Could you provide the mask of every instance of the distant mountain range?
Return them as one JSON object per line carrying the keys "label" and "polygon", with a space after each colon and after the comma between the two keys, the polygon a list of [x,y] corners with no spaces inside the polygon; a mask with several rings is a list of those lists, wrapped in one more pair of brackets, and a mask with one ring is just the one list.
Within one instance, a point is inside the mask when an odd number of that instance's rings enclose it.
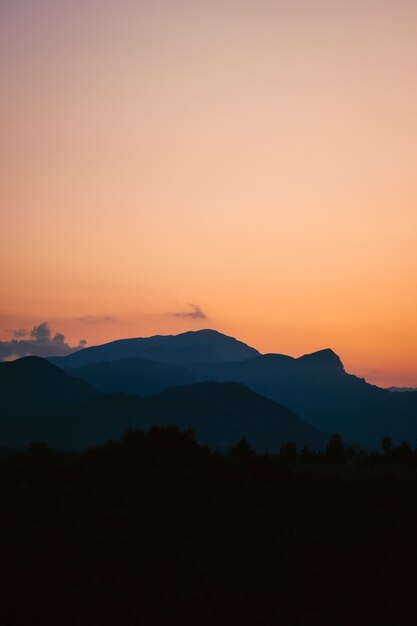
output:
{"label": "distant mountain range", "polygon": [[[260,354],[257,350],[215,331],[203,330],[170,337],[155,337],[120,341],[82,350],[66,357],[50,360],[75,376],[82,379],[103,392],[127,392],[132,394],[149,395],[170,387],[208,381],[226,382],[231,381],[243,383],[256,392],[292,409],[304,421],[326,432],[338,432],[348,439],[377,447],[383,436],[389,434],[396,442],[405,439],[414,445],[417,435],[417,392],[394,393],[369,384],[365,380],[346,373],[339,357],[330,348],[297,358],[278,354]],[[222,359],[215,359],[221,353]]]}
{"label": "distant mountain range", "polygon": [[393,393],[367,383],[365,380],[345,372],[342,362],[335,353],[328,349],[298,358],[293,358],[280,355],[265,355],[253,358],[240,363],[219,364],[215,367],[210,366],[196,367],[195,371],[200,374],[198,379],[223,380],[235,380],[245,384],[255,391],[291,408],[305,421],[327,432],[337,432],[349,439],[370,446],[378,446],[384,436],[388,434],[397,442],[404,439],[414,446],[417,438],[417,393]]}
{"label": "distant mountain range", "polygon": [[[246,434],[260,450],[275,449],[280,442],[292,440],[314,447],[321,447],[326,433],[339,432],[345,439],[369,446],[379,446],[382,437],[389,435],[397,442],[405,439],[414,446],[417,438],[417,392],[396,393],[368,384],[365,380],[346,373],[340,358],[330,348],[296,358],[278,354],[260,354],[255,348],[210,329],[173,336],[125,339],[81,350],[66,357],[52,358],[47,362],[33,357],[0,365],[0,391],[3,407],[0,431],[3,445],[15,445],[30,436],[55,433],[51,440],[78,446],[120,434],[127,425],[143,426],[163,420],[194,428],[205,443],[222,446],[236,443],[235,439]],[[36,426],[41,418],[46,423],[43,432]],[[246,402],[251,408],[250,414],[244,411]],[[197,402],[192,410],[191,397]],[[229,386],[223,383],[241,383]],[[60,439],[59,432],[67,434]],[[277,404],[268,403],[267,398]]]}
{"label": "distant mountain range", "polygon": [[43,441],[57,448],[79,448],[101,444],[110,439],[119,439],[129,427],[146,429],[155,424],[174,424],[183,429],[193,429],[199,441],[224,451],[234,445],[244,436],[260,452],[277,452],[281,444],[290,441],[297,443],[300,449],[306,445],[314,449],[323,449],[329,437],[312,426],[304,423],[289,409],[258,395],[240,383],[204,383],[172,388],[154,396],[140,397],[121,393],[105,394],[99,392],[83,381],[68,375],[61,369],[38,357],[26,357],[14,362],[0,364],[0,396],[3,400],[0,428],[0,437],[3,446],[24,446],[33,441]]}

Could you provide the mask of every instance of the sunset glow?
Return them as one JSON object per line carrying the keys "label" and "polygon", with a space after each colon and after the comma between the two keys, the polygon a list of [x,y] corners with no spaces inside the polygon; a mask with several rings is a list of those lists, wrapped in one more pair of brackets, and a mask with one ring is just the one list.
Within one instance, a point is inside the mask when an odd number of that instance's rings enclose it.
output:
{"label": "sunset glow", "polygon": [[347,370],[379,385],[417,386],[417,3],[406,0],[394,2],[337,0],[297,0],[293,2],[195,1],[38,0],[6,1],[0,4],[0,168],[1,231],[0,264],[0,341],[10,341],[15,330],[31,328],[45,321],[73,347],[83,338],[90,345],[119,338],[213,328],[236,337],[262,351],[298,355],[329,347],[339,354]]}

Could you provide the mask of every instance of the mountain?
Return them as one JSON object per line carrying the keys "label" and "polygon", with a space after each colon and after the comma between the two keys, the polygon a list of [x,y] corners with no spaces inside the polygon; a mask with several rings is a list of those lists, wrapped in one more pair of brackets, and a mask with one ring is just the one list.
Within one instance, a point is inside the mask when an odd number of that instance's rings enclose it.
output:
{"label": "mountain", "polygon": [[56,406],[77,404],[87,399],[97,395],[97,391],[92,387],[82,380],[68,376],[62,369],[58,368],[42,358],[35,356],[29,356],[10,362],[0,363],[0,384],[1,416],[17,414],[31,410],[36,410]]}
{"label": "mountain", "polygon": [[414,446],[417,438],[417,394],[413,392],[393,393],[369,384],[364,380],[346,372],[338,355],[329,348],[297,358],[278,354],[261,354],[243,343],[214,331],[206,330],[172,336],[122,340],[82,350],[61,359],[50,359],[73,376],[84,380],[103,392],[122,392],[144,395],[151,395],[167,388],[202,382],[240,382],[253,391],[292,409],[302,420],[324,432],[338,432],[347,439],[368,446],[378,446],[383,436],[390,435],[396,443],[404,439]]}
{"label": "mountain", "polygon": [[73,377],[39,357],[27,357],[15,362],[0,364],[0,394],[4,400],[0,421],[1,446],[23,446],[37,439],[58,448],[79,448],[100,444],[111,438],[120,438],[129,427],[146,429],[155,424],[174,424],[184,429],[194,429],[199,441],[215,448],[227,449],[245,436],[258,451],[276,451],[283,442],[293,441],[301,447],[305,445],[315,449],[324,448],[329,436],[302,422],[290,409],[258,395],[243,385],[236,383],[204,383],[172,388],[154,396],[142,397],[122,393],[106,394],[100,393],[83,381]]}
{"label": "mountain", "polygon": [[61,427],[50,433],[49,443],[61,447],[81,447],[100,444],[109,439],[119,439],[128,428],[148,429],[152,425],[176,425],[182,429],[194,429],[198,441],[219,449],[226,450],[244,436],[260,452],[276,452],[282,443],[290,441],[297,443],[300,449],[306,445],[313,449],[323,449],[330,436],[311,426],[303,423],[292,411],[253,392],[243,385],[236,383],[202,383],[194,385],[174,388],[153,396],[143,398],[126,394],[116,394],[102,395],[83,404],[76,413],[65,408],[55,413],[56,422]]}
{"label": "mountain", "polygon": [[304,423],[289,409],[255,393],[243,384],[231,382],[225,383],[206,382],[185,387],[173,388],[149,398],[143,398],[141,420],[146,416],[149,424],[177,424],[181,429],[195,429],[198,440],[211,446],[226,449],[233,445],[243,436],[260,452],[276,452],[282,443],[292,441],[298,445],[300,449],[306,445],[315,449],[322,449],[328,441],[328,435]]}
{"label": "mountain", "polygon": [[[232,381],[243,383],[256,392],[292,409],[305,422],[327,432],[338,432],[348,439],[377,447],[384,435],[391,435],[396,442],[405,439],[413,445],[417,437],[417,394],[409,392],[393,393],[369,384],[365,380],[347,373],[338,355],[329,348],[296,358],[279,354],[252,354],[253,349],[213,331],[202,331],[178,336],[178,346],[184,341],[193,341],[193,362],[184,363],[184,349],[175,350],[171,337],[157,337],[158,355],[166,358],[164,363],[138,361],[134,359],[92,364],[83,368],[72,366],[86,352],[89,359],[87,349],[59,360],[59,365],[103,391],[120,391],[148,395],[172,386],[205,381],[227,382]],[[214,359],[215,352],[214,347],[222,343],[236,347],[235,341],[238,347],[240,356],[245,358],[214,362],[206,358],[208,351]],[[208,343],[213,342],[213,349],[209,350],[206,342],[203,350],[198,355],[198,346],[201,336]],[[98,358],[101,349],[109,351],[113,343],[91,349]],[[152,338],[145,340],[127,340],[133,342],[140,341],[139,345],[153,345]]]}
{"label": "mountain", "polygon": [[0,363],[0,398],[1,402],[0,423],[0,441],[2,446],[22,445],[38,438],[37,420],[63,406],[70,408],[77,407],[83,402],[97,396],[99,392],[82,380],[68,376],[64,371],[52,365],[46,360],[39,357],[29,356],[10,362]]}
{"label": "mountain", "polygon": [[393,387],[389,387],[385,389],[388,391],[393,392],[417,392],[417,388],[402,387],[398,387],[394,386]]}
{"label": "mountain", "polygon": [[156,336],[145,338],[122,339],[101,345],[83,349],[64,357],[51,357],[49,361],[66,369],[70,367],[78,367],[103,361],[111,361],[128,358],[142,358],[164,363],[179,364],[212,363],[244,360],[259,355],[258,351],[235,339],[210,329],[195,331],[190,331],[178,335]]}
{"label": "mountain", "polygon": [[75,377],[81,378],[99,390],[106,393],[121,392],[139,395],[151,395],[170,387],[187,385],[196,382],[196,378],[186,366],[162,363],[140,358],[126,358],[114,361],[105,361],[74,368],[66,368],[67,373]]}
{"label": "mountain", "polygon": [[243,383],[253,390],[290,408],[300,416],[302,420],[326,432],[337,432],[347,439],[359,442],[367,446],[378,446],[385,435],[391,436],[397,444],[405,439],[414,447],[417,437],[417,394],[412,392],[392,393],[368,383],[364,380],[346,372],[340,359],[332,350],[327,349],[297,358],[271,354],[263,355],[241,362],[212,364],[196,364],[192,370],[197,380],[229,381],[233,380]]}
{"label": "mountain", "polygon": [[397,442],[405,438],[414,446],[417,436],[417,394],[404,392],[400,394],[390,392],[367,383],[364,379],[346,373],[339,357],[332,351],[328,349],[298,358],[270,354],[257,357],[238,363],[196,365],[193,371],[198,380],[214,380],[219,381],[234,380],[245,384],[255,391],[280,403],[291,408],[305,421],[326,432],[337,432],[348,439],[372,446],[378,446],[385,435],[390,435]]}

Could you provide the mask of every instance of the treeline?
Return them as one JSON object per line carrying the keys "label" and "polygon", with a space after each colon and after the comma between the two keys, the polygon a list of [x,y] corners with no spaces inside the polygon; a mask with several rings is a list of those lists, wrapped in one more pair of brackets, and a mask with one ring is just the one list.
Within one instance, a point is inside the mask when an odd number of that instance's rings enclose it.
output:
{"label": "treeline", "polygon": [[417,622],[414,598],[417,575],[417,480],[416,451],[403,444],[396,446],[386,437],[379,452],[354,450],[334,434],[322,454],[298,448],[289,442],[273,455],[258,455],[244,438],[223,455],[197,443],[192,432],[166,427],[127,432],[122,440],[77,453],[59,452],[39,443],[0,459],[0,555],[2,567],[1,626],[28,624],[155,626],[245,624],[299,626],[408,626]]}
{"label": "treeline", "polygon": [[393,443],[392,438],[387,436],[382,439],[380,450],[368,449],[344,444],[341,436],[335,432],[329,439],[324,451],[314,451],[305,446],[299,450],[294,442],[283,443],[275,455],[259,455],[244,437],[234,447],[230,448],[227,456],[231,459],[239,459],[243,461],[273,461],[281,466],[338,465],[351,465],[359,467],[378,467],[396,464],[417,468],[417,447],[411,448],[407,442],[403,441],[396,447]]}
{"label": "treeline", "polygon": [[[285,464],[299,463],[304,464],[323,464],[338,465],[353,464],[371,467],[376,467],[394,463],[417,468],[417,445],[413,449],[405,440],[395,446],[391,437],[387,436],[381,440],[381,450],[367,450],[361,447],[345,446],[340,435],[335,433],[330,438],[324,452],[311,451],[306,445],[298,453],[297,446],[291,442],[281,445],[278,455],[279,460]],[[238,445],[244,447],[249,445],[247,441],[243,439]]]}

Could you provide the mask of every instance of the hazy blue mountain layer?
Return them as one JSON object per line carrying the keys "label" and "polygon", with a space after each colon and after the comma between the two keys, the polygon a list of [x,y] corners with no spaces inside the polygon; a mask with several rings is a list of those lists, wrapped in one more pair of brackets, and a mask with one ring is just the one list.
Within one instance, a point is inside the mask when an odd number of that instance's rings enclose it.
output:
{"label": "hazy blue mountain layer", "polygon": [[[305,421],[326,432],[338,432],[347,438],[368,445],[379,445],[382,437],[388,434],[397,442],[404,439],[414,445],[417,435],[417,392],[393,393],[370,384],[363,379],[346,373],[339,357],[330,348],[297,358],[276,354],[262,355],[252,348],[214,331],[198,331],[177,336],[126,340],[86,349],[54,362],[103,391],[120,391],[148,395],[169,387],[195,382],[212,381],[222,382],[233,381],[245,384],[254,391],[289,407]],[[136,358],[118,360],[119,351],[125,344],[131,351],[140,349],[142,355],[146,352],[148,363]],[[219,351],[219,346],[223,346],[222,359],[212,360]],[[75,367],[79,361],[90,361],[89,366]],[[93,358],[107,360],[107,363],[91,363]],[[239,358],[230,358],[233,354],[239,353]]]}
{"label": "hazy blue mountain layer", "polygon": [[199,441],[215,448],[227,449],[244,436],[257,450],[276,452],[282,443],[292,441],[302,447],[306,445],[315,449],[323,449],[329,436],[302,422],[291,410],[257,394],[240,383],[203,383],[182,387],[176,387],[153,396],[141,397],[122,393],[104,394],[46,361],[36,357],[27,357],[15,362],[0,364],[0,393],[3,400],[0,424],[0,437],[3,446],[25,445],[35,440],[45,442],[54,447],[75,448],[100,444],[111,438],[118,439],[130,427],[146,429],[155,424],[173,424],[185,429],[193,429]]}

